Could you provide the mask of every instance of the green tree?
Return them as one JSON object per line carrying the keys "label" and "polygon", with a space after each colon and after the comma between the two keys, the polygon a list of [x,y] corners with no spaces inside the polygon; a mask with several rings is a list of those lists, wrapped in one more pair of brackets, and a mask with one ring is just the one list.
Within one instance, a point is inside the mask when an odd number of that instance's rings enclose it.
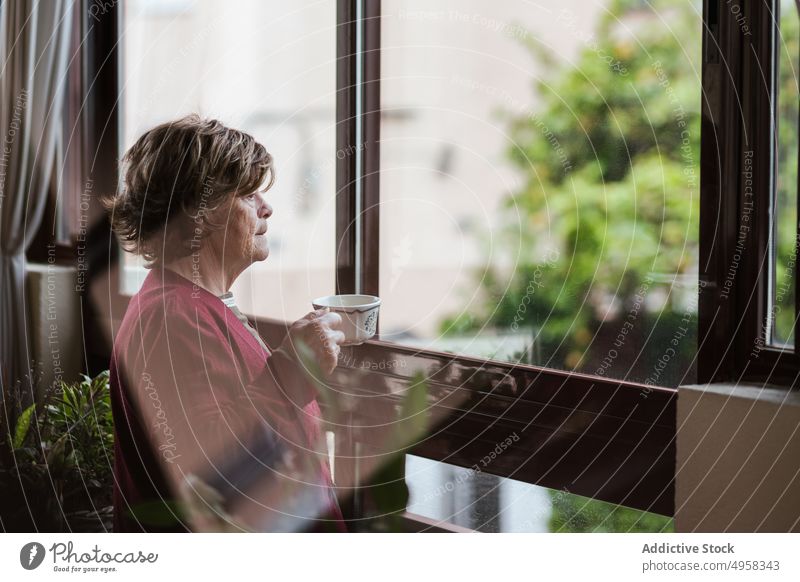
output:
{"label": "green tree", "polygon": [[[510,248],[522,248],[526,254],[510,273],[495,268],[480,279],[486,299],[483,313],[466,314],[443,321],[442,331],[466,331],[488,322],[500,328],[529,326],[536,331],[536,341],[544,354],[538,364],[593,371],[610,345],[603,333],[615,335],[641,284],[655,273],[664,280],[697,278],[701,83],[700,72],[701,22],[697,6],[689,2],[640,2],[616,0],[601,15],[592,38],[580,37],[583,47],[573,65],[565,65],[535,41],[527,41],[532,57],[553,74],[532,80],[538,106],[532,112],[508,112],[505,117],[513,142],[507,154],[525,177],[525,186],[504,201],[508,227],[504,239]],[[662,347],[683,316],[684,308],[675,308],[667,301],[662,312],[643,314],[637,322],[639,335]],[[693,341],[685,341],[680,358],[687,366],[694,351]],[[640,376],[653,363],[644,358]],[[521,314],[520,305],[527,293],[529,303]],[[558,260],[547,260],[556,251]]]}
{"label": "green tree", "polygon": [[777,248],[775,310],[775,340],[793,343],[794,306],[796,269],[794,265],[796,252],[796,231],[798,188],[798,94],[798,79],[800,72],[800,19],[797,6],[793,0],[782,0],[781,5],[780,32],[778,48],[778,82],[777,159],[778,173],[776,198],[777,212],[776,244]]}

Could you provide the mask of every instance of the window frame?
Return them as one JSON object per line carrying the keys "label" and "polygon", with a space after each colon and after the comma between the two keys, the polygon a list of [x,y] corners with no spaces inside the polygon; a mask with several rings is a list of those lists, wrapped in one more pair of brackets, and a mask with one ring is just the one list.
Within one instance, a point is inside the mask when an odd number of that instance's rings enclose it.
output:
{"label": "window frame", "polygon": [[[701,140],[701,188],[700,277],[706,284],[699,294],[699,382],[747,382],[796,389],[800,365],[800,341],[791,349],[769,346],[767,320],[772,300],[770,282],[772,269],[771,250],[776,190],[777,165],[775,156],[777,103],[776,62],[780,17],[780,0],[758,0],[753,2],[738,3],[745,22],[749,23],[752,34],[744,35],[732,11],[723,1],[718,3],[708,45],[704,50],[703,90],[704,94]],[[752,195],[748,196],[743,172],[747,153],[752,152]],[[800,314],[800,293],[795,293],[795,311]],[[737,237],[747,228],[751,228],[743,244]],[[706,15],[712,0],[706,0]],[[799,330],[795,319],[795,334]]]}

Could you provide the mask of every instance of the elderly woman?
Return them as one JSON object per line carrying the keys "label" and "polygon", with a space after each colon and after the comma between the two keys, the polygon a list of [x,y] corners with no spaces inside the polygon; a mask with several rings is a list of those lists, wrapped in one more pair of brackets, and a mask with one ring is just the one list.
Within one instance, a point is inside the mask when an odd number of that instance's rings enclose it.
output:
{"label": "elderly woman", "polygon": [[229,288],[250,263],[268,258],[268,220],[274,212],[266,196],[274,180],[273,158],[251,135],[194,115],[150,129],[135,143],[122,159],[122,186],[108,203],[113,227],[125,249],[145,258],[150,270],[140,291],[132,298],[115,339],[111,366],[112,403],[115,427],[115,531],[182,531],[201,528],[244,528],[262,530],[346,531],[332,485],[321,428],[315,385],[308,372],[328,374],[335,368],[343,336],[340,315],[323,310],[312,312],[290,326],[284,343],[272,350],[241,313]]}

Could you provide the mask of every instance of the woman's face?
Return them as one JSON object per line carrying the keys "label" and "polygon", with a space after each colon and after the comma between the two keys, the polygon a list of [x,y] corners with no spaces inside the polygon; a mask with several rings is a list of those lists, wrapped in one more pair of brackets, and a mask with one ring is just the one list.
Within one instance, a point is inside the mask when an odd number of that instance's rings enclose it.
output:
{"label": "woman's face", "polygon": [[215,240],[211,241],[223,257],[225,264],[232,266],[237,265],[245,267],[255,262],[265,260],[269,254],[269,249],[267,237],[267,219],[274,213],[272,208],[265,198],[265,192],[260,190],[249,195],[243,196],[235,196],[230,205],[225,205],[217,210],[225,214],[216,218],[221,220],[227,225],[209,236]]}

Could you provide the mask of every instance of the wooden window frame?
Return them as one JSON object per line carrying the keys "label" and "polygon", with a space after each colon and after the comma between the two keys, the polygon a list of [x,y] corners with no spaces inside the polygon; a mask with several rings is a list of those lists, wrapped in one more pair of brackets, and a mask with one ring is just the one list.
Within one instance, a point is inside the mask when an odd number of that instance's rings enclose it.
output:
{"label": "wooden window frame", "polygon": [[[706,283],[700,293],[698,370],[700,382],[745,382],[795,388],[800,370],[800,341],[788,349],[769,346],[766,337],[770,300],[770,271],[775,268],[770,253],[776,174],[775,140],[777,88],[773,55],[778,53],[779,0],[760,0],[738,3],[741,13],[740,21],[726,2],[706,0],[707,35],[704,44],[701,184],[700,279]],[[746,155],[752,160],[752,185],[744,174]],[[796,313],[800,313],[800,294],[795,293]],[[747,22],[751,34],[744,34],[740,22]]]}

